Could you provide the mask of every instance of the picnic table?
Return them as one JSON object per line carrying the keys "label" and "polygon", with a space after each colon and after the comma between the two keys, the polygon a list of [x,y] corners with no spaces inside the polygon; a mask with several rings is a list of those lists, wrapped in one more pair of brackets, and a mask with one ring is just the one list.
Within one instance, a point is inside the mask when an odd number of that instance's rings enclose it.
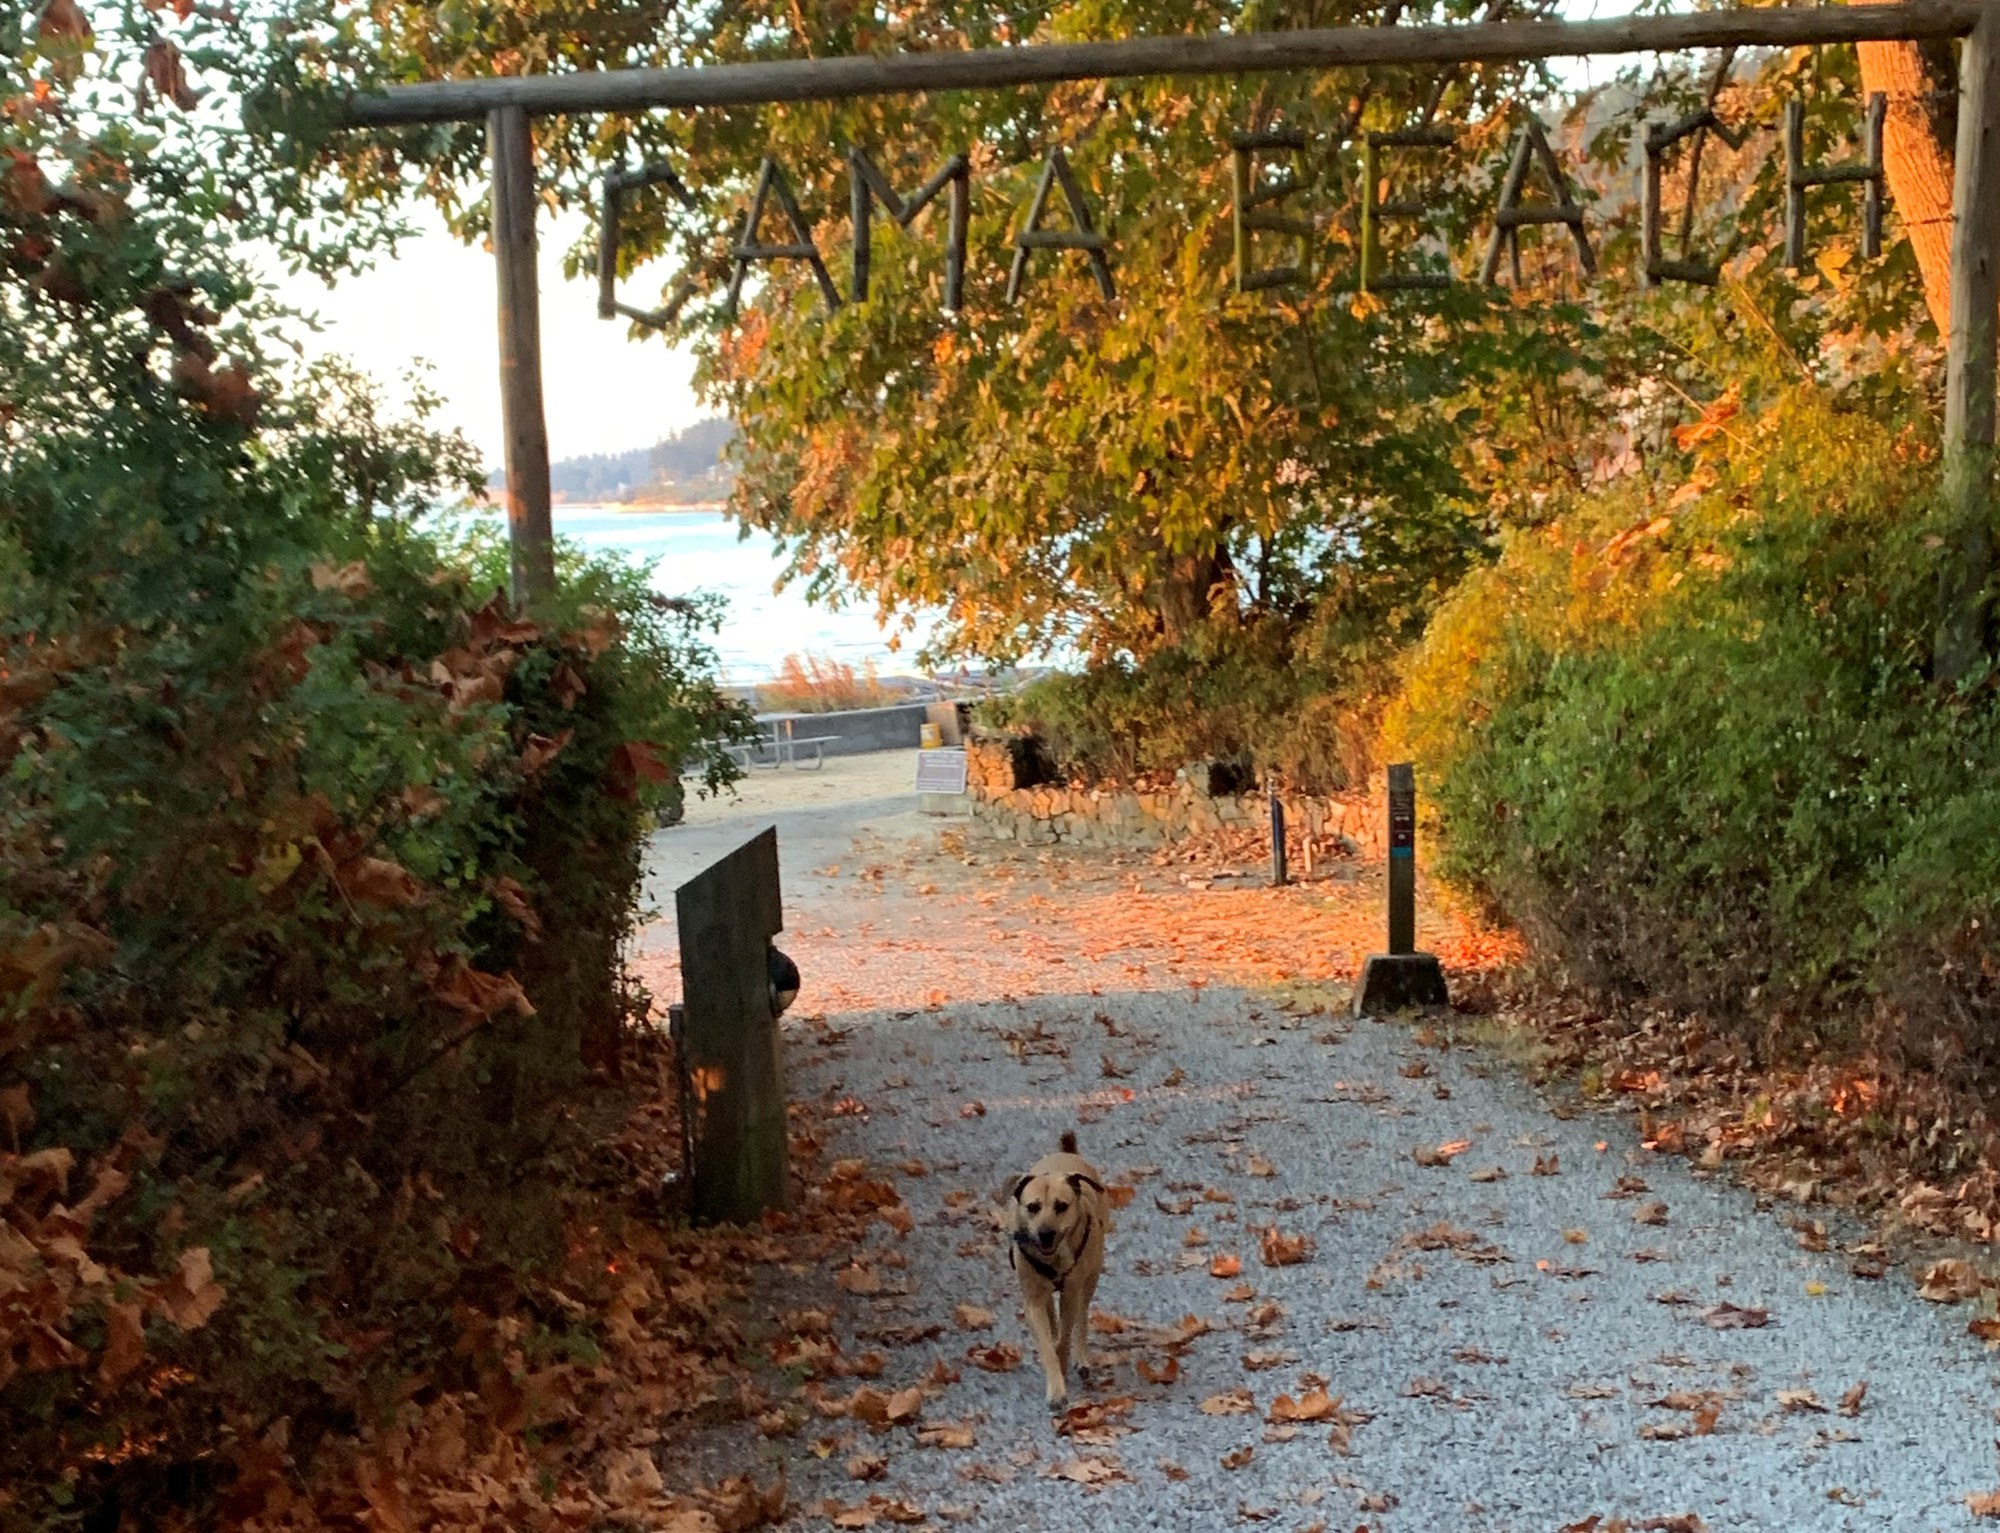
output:
{"label": "picnic table", "polygon": [[812,756],[812,770],[819,770],[824,766],[824,745],[838,742],[839,736],[796,736],[791,719],[773,723],[769,738],[761,736],[755,741],[728,747],[729,753],[750,769],[766,765],[775,770],[789,759],[796,769],[804,769],[799,752],[809,748]]}

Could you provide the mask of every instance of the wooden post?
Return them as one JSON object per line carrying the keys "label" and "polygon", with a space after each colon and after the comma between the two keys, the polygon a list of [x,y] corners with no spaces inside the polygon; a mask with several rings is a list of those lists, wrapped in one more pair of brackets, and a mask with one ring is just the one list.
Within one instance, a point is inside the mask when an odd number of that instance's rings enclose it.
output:
{"label": "wooden post", "polygon": [[769,827],[675,891],[685,1013],[683,1059],[694,1101],[693,1209],[698,1220],[740,1223],[754,1221],[764,1210],[785,1207],[788,1197],[788,1152],[785,1090],[770,980],[770,938],[783,928],[776,832]]}
{"label": "wooden post", "polygon": [[1286,834],[1286,818],[1282,799],[1274,783],[1269,790],[1269,803],[1271,846],[1271,881],[1274,886],[1284,886],[1288,881]]}
{"label": "wooden post", "polygon": [[1996,305],[2000,305],[2000,123],[2000,6],[1988,5],[1965,42],[1960,65],[1944,443],[1945,532],[1938,583],[1938,621],[1934,649],[1934,675],[1943,682],[1956,682],[1976,667],[1984,654],[1988,588],[1993,569],[1993,483],[1996,393]]}
{"label": "wooden post", "polygon": [[506,499],[512,556],[512,597],[517,607],[531,607],[553,594],[555,587],[549,461],[539,347],[539,301],[535,223],[536,192],[530,124],[525,109],[509,104],[488,113],[488,145],[492,168],[492,239],[497,271],[501,397],[505,448]]}

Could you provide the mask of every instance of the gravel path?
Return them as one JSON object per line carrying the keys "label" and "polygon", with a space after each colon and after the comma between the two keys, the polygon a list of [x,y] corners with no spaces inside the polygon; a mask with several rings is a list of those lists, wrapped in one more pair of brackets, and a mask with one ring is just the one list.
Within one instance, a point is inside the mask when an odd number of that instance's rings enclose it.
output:
{"label": "gravel path", "polygon": [[[793,1436],[758,1445],[754,1457],[786,1464],[794,1506],[909,1515],[982,1528],[1276,1526],[1554,1530],[1589,1518],[1701,1516],[1712,1529],[1953,1528],[1971,1524],[1962,1497],[1994,1487],[1994,1369],[1959,1314],[1918,1301],[1906,1276],[1857,1279],[1838,1247],[1816,1254],[1741,1191],[1638,1148],[1624,1122],[1595,1116],[1560,1122],[1531,1091],[1467,1050],[1426,1049],[1407,1025],[1292,1015],[1238,991],[998,1004],[916,1017],[841,1018],[839,1040],[795,1047],[793,1091],[863,1104],[828,1150],[884,1170],[921,1158],[929,1174],[896,1177],[916,1223],[907,1236],[885,1235],[859,1286],[910,1291],[857,1296],[815,1274],[799,1301],[829,1307],[848,1353],[884,1352],[883,1393],[922,1382],[941,1360],[959,1377],[927,1391],[917,1423],[883,1429],[816,1414]],[[1006,1373],[974,1366],[968,1348],[1029,1345],[985,1211],[989,1190],[1080,1119],[1084,1152],[1139,1192],[1119,1216],[1099,1304],[1129,1329],[1096,1337],[1103,1376],[1083,1400],[1133,1399],[1068,1438],[1051,1428],[1031,1358]],[[1321,1387],[1342,1403],[1350,1452],[1334,1450],[1329,1423],[1268,1424],[1273,1401]],[[1317,1249],[1298,1265],[1264,1266],[1257,1231],[1309,1236]],[[1158,1385],[1171,1353],[1158,1336],[1191,1314],[1213,1327],[1179,1350],[1177,1379]],[[715,1472],[743,1467],[746,1444],[723,1437],[704,1446]],[[1770,1313],[1763,1328],[1716,1330],[1722,1303]],[[921,1446],[919,1431],[967,1425],[973,1447]],[[953,1318],[962,1303],[994,1312],[992,1330],[966,1333]],[[1417,1165],[1412,1150],[1471,1141],[1443,1166]],[[896,1347],[897,1328],[935,1326],[936,1338]],[[1211,1277],[1212,1260],[1238,1256],[1241,1277]],[[1851,1417],[1837,1402],[1863,1380],[1867,1394]],[[1827,1411],[1783,1400],[1807,1390]]]}
{"label": "gravel path", "polygon": [[[851,1158],[902,1195],[852,1269],[841,1254],[785,1270],[752,1342],[775,1361],[764,1432],[718,1427],[673,1445],[665,1463],[681,1485],[784,1469],[797,1527],[948,1526],[1015,1530],[1238,1527],[1455,1530],[1764,1529],[1950,1529],[1976,1526],[1963,1498],[1995,1489],[1996,1364],[1964,1330],[1966,1310],[1923,1303],[1905,1271],[1864,1278],[1838,1227],[1816,1237],[1788,1207],[1760,1212],[1751,1193],[1638,1145],[1629,1117],[1568,1109],[1493,1055],[1408,1023],[1342,1017],[1338,985],[1236,984],[1227,941],[1183,944],[1184,934],[1230,910],[1248,949],[1309,904],[1331,922],[1321,955],[1374,911],[1365,869],[1319,889],[1219,895],[1174,889],[1172,877],[967,847],[948,833],[942,848],[876,851],[892,865],[818,870],[819,883],[788,882],[788,943],[807,971],[806,1024],[787,1027],[791,1096],[818,1100],[827,1158]],[[1101,1368],[1062,1428],[1051,1421],[989,1209],[992,1190],[1053,1146],[1067,1126],[1108,1179],[1133,1190],[1111,1238],[1094,1343]],[[1078,914],[1123,902],[1160,941],[1139,950]],[[1305,1236],[1305,1260],[1266,1265],[1265,1231],[1279,1256]]]}

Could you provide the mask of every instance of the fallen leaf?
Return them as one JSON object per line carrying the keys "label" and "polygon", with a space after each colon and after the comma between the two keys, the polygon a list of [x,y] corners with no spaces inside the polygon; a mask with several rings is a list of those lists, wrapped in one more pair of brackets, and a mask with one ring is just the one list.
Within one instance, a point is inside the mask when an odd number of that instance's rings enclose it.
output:
{"label": "fallen leaf", "polygon": [[1778,1390],[1775,1397],[1780,1409],[1787,1413],[1825,1413],[1827,1408],[1819,1399],[1813,1390],[1802,1389]]}
{"label": "fallen leaf", "polygon": [[105,1347],[100,1363],[99,1376],[101,1383],[110,1384],[137,1368],[144,1356],[143,1313],[140,1303],[107,1303],[104,1312],[106,1335]]}
{"label": "fallen leaf", "polygon": [[953,1309],[954,1322],[963,1330],[981,1330],[990,1328],[995,1322],[995,1316],[993,1312],[982,1307],[968,1303],[960,1303]]}
{"label": "fallen leaf", "polygon": [[1936,1262],[1925,1272],[1919,1288],[1919,1296],[1934,1303],[1953,1303],[1977,1298],[1984,1282],[1975,1266],[1961,1258],[1949,1258]]}
{"label": "fallen leaf", "polygon": [[1450,1142],[1433,1147],[1419,1147],[1411,1151],[1413,1160],[1420,1166],[1431,1167],[1447,1166],[1455,1157],[1471,1147],[1471,1141],[1462,1140]]}
{"label": "fallen leaf", "polygon": [[1233,1253],[1218,1253],[1208,1264],[1209,1275],[1216,1278],[1232,1278],[1241,1275],[1241,1261],[1239,1256]]}
{"label": "fallen leaf", "polygon": [[1762,1328],[1768,1324],[1770,1316],[1768,1308],[1742,1307],[1725,1301],[1704,1312],[1703,1319],[1710,1328],[1721,1330]]}
{"label": "fallen leaf", "polygon": [[[664,1480],[652,1454],[644,1448],[631,1448],[611,1456],[606,1463],[606,1488],[608,1497],[614,1504],[630,1513],[640,1513],[664,1493]],[[395,1515],[385,1503],[388,1498],[380,1493],[389,1489],[379,1472],[365,1479],[362,1487],[370,1505],[372,1525],[379,1527],[396,1525]]]}
{"label": "fallen leaf", "polygon": [[1180,1364],[1177,1357],[1169,1355],[1163,1363],[1154,1363],[1151,1359],[1142,1357],[1137,1362],[1137,1371],[1144,1380],[1157,1385],[1169,1385],[1177,1381],[1180,1375]]}
{"label": "fallen leaf", "polygon": [[1249,1390],[1240,1388],[1210,1396],[1202,1401],[1199,1408],[1203,1414],[1216,1416],[1246,1414],[1254,1412],[1255,1408],[1254,1400]]}
{"label": "fallen leaf", "polygon": [[1254,1455],[1254,1446],[1245,1445],[1223,1455],[1220,1461],[1222,1469],[1233,1471],[1244,1467],[1250,1463]]}
{"label": "fallen leaf", "polygon": [[1838,1403],[1838,1411],[1844,1416],[1851,1418],[1858,1417],[1869,1386],[1865,1379],[1856,1383],[1842,1395]]}
{"label": "fallen leaf", "polygon": [[1064,1479],[1094,1489],[1113,1482],[1131,1478],[1115,1460],[1098,1457],[1079,1457],[1051,1467],[1043,1473],[1046,1477]]}
{"label": "fallen leaf", "polygon": [[1260,1242],[1260,1256],[1264,1266],[1275,1267],[1299,1264],[1308,1260],[1314,1246],[1309,1236],[1281,1234],[1275,1227],[1265,1231]]}
{"label": "fallen leaf", "polygon": [[1339,1403],[1322,1388],[1307,1392],[1296,1401],[1288,1394],[1280,1394],[1272,1405],[1266,1419],[1272,1423],[1303,1422],[1317,1422],[1334,1419]]}
{"label": "fallen leaf", "polygon": [[174,1275],[151,1290],[151,1296],[158,1311],[174,1324],[184,1330],[199,1328],[212,1316],[225,1297],[224,1289],[213,1279],[210,1252],[206,1247],[185,1250],[179,1258]]}
{"label": "fallen leaf", "polygon": [[1020,1348],[1010,1343],[1003,1342],[983,1347],[976,1346],[968,1350],[966,1357],[983,1371],[996,1372],[1011,1371],[1019,1366],[1021,1359]]}
{"label": "fallen leaf", "polygon": [[1635,1210],[1632,1218],[1635,1223],[1653,1226],[1665,1225],[1668,1221],[1668,1205],[1661,1201],[1653,1201],[1644,1204]]}
{"label": "fallen leaf", "polygon": [[358,903],[385,908],[398,908],[415,902],[421,897],[422,889],[415,877],[399,864],[383,858],[363,857],[341,869],[340,882],[348,897]]}

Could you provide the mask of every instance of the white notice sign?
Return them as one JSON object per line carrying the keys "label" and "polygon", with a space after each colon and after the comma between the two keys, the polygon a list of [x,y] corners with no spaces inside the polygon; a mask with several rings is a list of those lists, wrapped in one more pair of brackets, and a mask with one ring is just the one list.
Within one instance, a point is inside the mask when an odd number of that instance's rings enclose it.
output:
{"label": "white notice sign", "polygon": [[916,778],[916,791],[923,793],[957,795],[966,792],[967,774],[967,758],[963,747],[920,750]]}

